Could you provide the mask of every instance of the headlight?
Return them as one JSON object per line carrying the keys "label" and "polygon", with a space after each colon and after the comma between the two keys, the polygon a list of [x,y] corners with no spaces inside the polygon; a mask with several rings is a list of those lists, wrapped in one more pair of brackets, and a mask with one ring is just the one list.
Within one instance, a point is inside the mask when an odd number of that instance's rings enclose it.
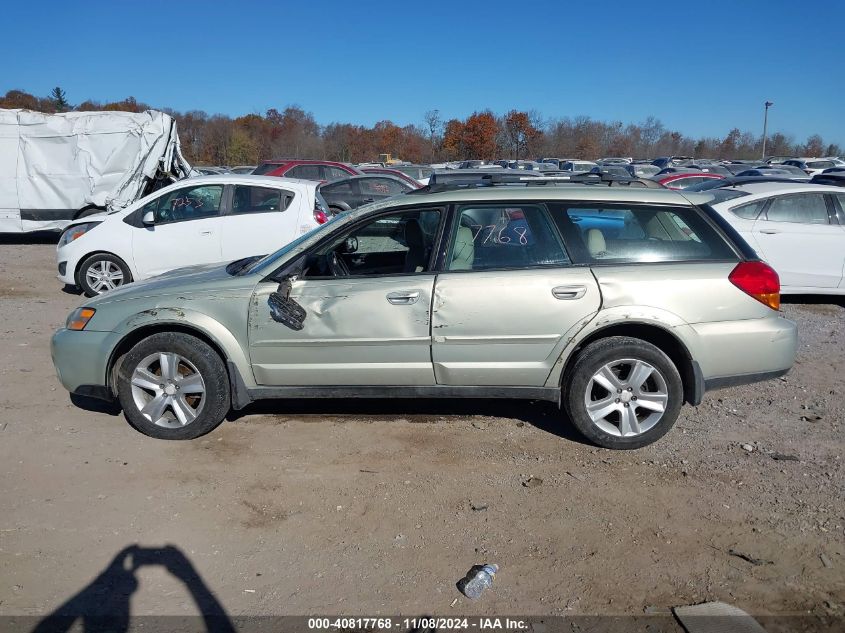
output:
{"label": "headlight", "polygon": [[77,239],[99,224],[101,222],[90,222],[81,224],[74,225],[66,229],[61,236],[57,248],[60,248]]}
{"label": "headlight", "polygon": [[70,330],[83,330],[94,315],[96,311],[92,308],[80,307],[70,314],[66,322],[66,328]]}

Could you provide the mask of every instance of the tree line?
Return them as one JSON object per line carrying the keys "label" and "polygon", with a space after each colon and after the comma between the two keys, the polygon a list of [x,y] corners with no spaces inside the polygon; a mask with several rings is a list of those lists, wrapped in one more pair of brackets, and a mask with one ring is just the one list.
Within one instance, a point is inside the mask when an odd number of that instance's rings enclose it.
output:
{"label": "tree line", "polygon": [[[425,112],[419,125],[400,126],[388,120],[380,121],[371,127],[339,122],[320,125],[312,114],[293,104],[280,110],[272,108],[261,114],[253,113],[234,118],[197,110],[178,112],[168,108],[156,107],[176,118],[184,155],[193,163],[215,165],[252,165],[271,158],[313,158],[355,163],[373,161],[382,153],[416,163],[469,159],[532,159],[540,156],[594,159],[604,156],[626,156],[644,158],[672,155],[683,155],[704,158],[758,159],[762,152],[762,136],[733,127],[724,138],[708,137],[694,138],[668,128],[652,115],[641,123],[606,122],[583,116],[543,119],[538,112],[513,110],[501,116],[489,110],[478,111],[464,119],[444,120],[436,109]],[[47,113],[96,110],[140,112],[152,107],[131,97],[119,101],[104,103],[88,100],[72,106],[63,90],[57,86],[48,97],[38,97],[21,90],[9,90],[0,100],[0,108],[23,108]],[[767,137],[767,155],[815,156],[840,155],[843,149],[814,133],[803,143],[786,134],[775,132]]]}

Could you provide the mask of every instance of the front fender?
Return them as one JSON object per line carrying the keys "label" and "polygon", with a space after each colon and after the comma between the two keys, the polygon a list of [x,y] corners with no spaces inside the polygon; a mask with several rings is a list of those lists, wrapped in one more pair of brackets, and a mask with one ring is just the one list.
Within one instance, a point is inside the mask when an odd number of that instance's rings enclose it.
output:
{"label": "front fender", "polygon": [[[232,329],[214,318],[202,312],[188,308],[156,307],[133,314],[119,323],[115,330],[121,334],[121,342],[139,330],[155,327],[156,330],[166,330],[168,325],[177,325],[181,328],[193,329],[207,337],[217,345],[224,355],[224,362],[231,362],[238,370],[247,388],[255,386],[249,360]],[[246,331],[244,326],[244,337]]]}

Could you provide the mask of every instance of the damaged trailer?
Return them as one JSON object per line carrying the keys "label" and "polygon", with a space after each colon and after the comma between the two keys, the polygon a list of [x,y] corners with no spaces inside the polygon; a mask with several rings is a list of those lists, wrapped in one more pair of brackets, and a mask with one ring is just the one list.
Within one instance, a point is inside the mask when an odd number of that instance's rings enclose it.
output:
{"label": "damaged trailer", "polygon": [[118,112],[76,112],[49,114],[19,109],[0,109],[0,233],[18,233],[49,230],[61,231],[74,219],[102,211],[123,208],[141,197],[173,182],[191,175],[191,167],[182,156],[175,121],[167,114],[152,109],[140,113]]}

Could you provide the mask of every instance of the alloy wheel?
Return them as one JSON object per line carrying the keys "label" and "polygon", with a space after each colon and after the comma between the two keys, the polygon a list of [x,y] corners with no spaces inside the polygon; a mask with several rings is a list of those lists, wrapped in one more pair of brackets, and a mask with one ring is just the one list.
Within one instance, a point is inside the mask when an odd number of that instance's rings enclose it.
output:
{"label": "alloy wheel", "polygon": [[124,284],[124,274],[120,267],[114,262],[106,260],[99,260],[90,265],[85,272],[86,279],[91,289],[99,294],[116,288]]}
{"label": "alloy wheel", "polygon": [[666,380],[659,370],[650,364],[638,359],[623,359],[612,361],[601,367],[588,382],[584,398],[587,413],[594,424],[604,432],[617,437],[632,437],[640,435],[652,429],[662,418],[668,403],[668,390]]}
{"label": "alloy wheel", "polygon": [[135,404],[141,414],[152,423],[167,428],[180,428],[192,423],[199,415],[205,402],[205,380],[193,364],[183,356],[170,352],[158,352],[145,357],[134,369],[131,379],[132,396]]}

